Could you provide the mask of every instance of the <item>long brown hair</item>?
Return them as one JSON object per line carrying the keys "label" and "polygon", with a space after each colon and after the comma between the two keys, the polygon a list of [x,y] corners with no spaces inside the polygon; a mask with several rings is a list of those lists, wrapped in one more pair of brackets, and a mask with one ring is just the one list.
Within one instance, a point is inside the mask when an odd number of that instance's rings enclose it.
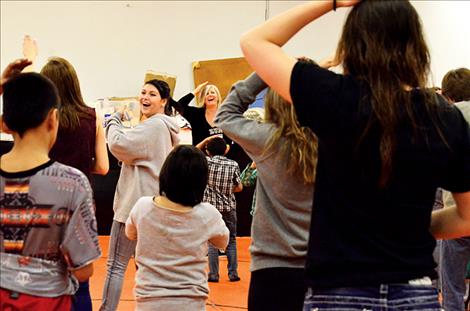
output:
{"label": "long brown hair", "polygon": [[424,92],[426,105],[429,109],[433,102],[431,95],[425,89],[430,68],[430,55],[425,41],[419,16],[413,7],[408,1],[398,0],[376,1],[370,0],[363,0],[351,10],[344,25],[342,35],[337,48],[336,56],[343,64],[345,74],[350,74],[367,85],[370,90],[368,98],[363,98],[362,102],[369,102],[372,109],[372,114],[359,142],[367,136],[373,125],[378,123],[381,130],[380,145],[381,173],[378,186],[385,187],[388,183],[392,173],[393,159],[396,148],[396,141],[395,130],[403,118],[408,119],[416,133],[416,116],[411,99],[410,89],[418,88]]}
{"label": "long brown hair", "polygon": [[[279,152],[285,159],[289,159],[287,172],[301,175],[305,183],[314,183],[315,180],[316,166],[318,154],[317,147],[317,139],[309,127],[300,127],[295,111],[294,106],[288,103],[280,96],[269,87],[265,99],[265,122],[274,124],[276,128],[266,145],[265,153],[269,151],[274,147],[280,146]],[[285,142],[280,143],[281,138],[285,138]]]}
{"label": "long brown hair", "polygon": [[58,89],[61,105],[59,112],[59,124],[62,129],[74,130],[80,126],[80,117],[88,118],[92,118],[83,99],[78,78],[74,67],[65,59],[58,57],[51,57],[42,69],[40,73],[52,80]]}

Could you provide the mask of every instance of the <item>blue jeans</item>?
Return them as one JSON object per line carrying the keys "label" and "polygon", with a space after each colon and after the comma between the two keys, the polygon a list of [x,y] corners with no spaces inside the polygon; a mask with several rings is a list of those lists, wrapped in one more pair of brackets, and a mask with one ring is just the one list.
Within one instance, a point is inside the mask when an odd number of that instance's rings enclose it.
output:
{"label": "blue jeans", "polygon": [[309,289],[306,295],[303,311],[324,311],[328,310],[341,311],[401,311],[410,310],[442,311],[441,307],[438,301],[438,294],[437,289],[431,286],[423,285],[395,284],[391,285],[382,284],[378,286],[364,287],[350,287],[326,289]]}
{"label": "blue jeans", "polygon": [[[238,276],[237,267],[238,269],[237,253],[236,242],[237,220],[236,210],[232,210],[228,212],[221,212],[224,221],[226,225],[229,230],[229,240],[228,245],[225,251],[227,256],[228,266],[228,274],[230,278]],[[218,279],[219,277],[219,266],[218,249],[209,244],[208,256],[209,258],[209,278]]]}
{"label": "blue jeans", "polygon": [[113,220],[110,239],[107,263],[107,273],[103,290],[102,303],[100,310],[103,311],[116,311],[119,303],[122,290],[124,276],[130,259],[135,254],[136,241],[129,240],[125,235],[125,224]]}
{"label": "blue jeans", "polygon": [[440,274],[442,287],[443,303],[443,307],[445,310],[458,311],[464,311],[464,297],[466,290],[465,280],[466,276],[467,264],[470,259],[470,237],[466,237],[452,240],[442,240],[441,253]]}

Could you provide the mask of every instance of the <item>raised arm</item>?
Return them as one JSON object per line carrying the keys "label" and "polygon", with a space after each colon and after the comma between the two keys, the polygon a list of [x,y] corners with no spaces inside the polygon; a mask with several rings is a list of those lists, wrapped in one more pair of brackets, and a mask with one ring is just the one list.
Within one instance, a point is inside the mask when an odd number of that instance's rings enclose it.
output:
{"label": "raised arm", "polygon": [[262,124],[257,121],[247,119],[242,114],[248,109],[249,105],[255,101],[256,97],[262,90],[266,88],[266,84],[259,77],[255,72],[244,80],[240,81],[233,85],[229,94],[222,104],[219,107],[215,119],[214,119],[216,126],[223,130],[224,133],[241,146],[247,152],[251,154],[260,154],[263,150],[267,138],[270,134],[270,125]]}
{"label": "raised arm", "polygon": [[[305,26],[333,9],[333,1],[319,1],[315,0],[295,7],[271,19],[249,31],[242,36],[240,43],[242,51],[248,62],[264,81],[278,93],[289,102],[293,102],[290,95],[290,85],[291,73],[296,61],[296,59],[288,55],[282,50],[282,46],[300,30]],[[337,6],[342,7],[351,6],[359,2],[359,0],[351,0],[349,1],[337,1]]]}
{"label": "raised arm", "polygon": [[4,70],[1,77],[0,78],[0,94],[4,93],[3,92],[3,85],[10,79],[24,71],[22,70],[33,63],[30,60],[26,59],[18,59],[7,65],[7,66]]}
{"label": "raised arm", "polygon": [[94,165],[92,169],[92,173],[103,175],[107,174],[109,170],[109,161],[106,144],[105,136],[101,118],[97,116],[96,121],[96,127],[95,150],[95,156]]}
{"label": "raised arm", "polygon": [[163,121],[157,118],[149,119],[133,128],[125,128],[121,122],[122,115],[120,112],[116,112],[107,122],[106,131],[106,135],[110,151],[118,160],[131,165],[140,160],[146,160],[151,154],[148,147],[150,139],[155,140],[160,138],[155,136],[164,135],[168,130]]}
{"label": "raised arm", "polygon": [[35,40],[32,39],[29,35],[25,35],[23,42],[23,56],[30,61],[31,61],[31,64],[24,69],[25,72],[30,72],[34,71],[34,64],[35,66],[37,56],[39,52],[38,46]]}
{"label": "raised arm", "polygon": [[197,99],[197,97],[202,90],[208,83],[208,81],[207,81],[198,85],[193,91],[187,94],[181,98],[177,101],[177,107],[174,108],[181,114],[184,115],[185,110],[189,105],[192,100],[196,97]]}

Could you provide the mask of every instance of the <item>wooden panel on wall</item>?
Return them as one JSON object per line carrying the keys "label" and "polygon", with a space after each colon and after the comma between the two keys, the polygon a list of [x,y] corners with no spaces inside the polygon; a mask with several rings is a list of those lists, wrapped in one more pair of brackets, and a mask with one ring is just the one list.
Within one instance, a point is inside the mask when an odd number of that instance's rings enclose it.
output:
{"label": "wooden panel on wall", "polygon": [[162,80],[168,83],[170,90],[170,96],[173,97],[174,92],[176,84],[176,76],[174,75],[163,73],[152,71],[151,72],[150,70],[146,72],[144,82],[145,83],[148,81],[155,79]]}
{"label": "wooden panel on wall", "polygon": [[253,70],[243,57],[239,58],[231,58],[214,60],[200,61],[193,62],[193,72],[195,87],[201,83],[208,81],[218,87],[223,99],[226,97],[231,88],[232,84],[247,77]]}

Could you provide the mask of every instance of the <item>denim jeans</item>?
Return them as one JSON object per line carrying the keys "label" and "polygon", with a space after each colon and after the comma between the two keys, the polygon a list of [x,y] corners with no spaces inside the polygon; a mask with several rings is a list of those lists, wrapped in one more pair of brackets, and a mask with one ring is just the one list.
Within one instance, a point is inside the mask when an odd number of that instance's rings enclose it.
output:
{"label": "denim jeans", "polygon": [[452,240],[442,240],[441,253],[440,274],[442,287],[443,303],[443,307],[445,310],[458,311],[465,311],[464,298],[466,290],[466,284],[465,284],[467,265],[470,259],[470,237],[466,237]]}
{"label": "denim jeans", "polygon": [[130,259],[135,253],[136,241],[129,240],[125,235],[125,224],[113,220],[111,231],[110,241],[108,253],[107,266],[107,273],[103,290],[102,303],[100,310],[103,311],[116,311],[119,303],[122,290],[123,279]]}
{"label": "denim jeans", "polygon": [[[237,220],[236,210],[234,209],[228,212],[221,212],[224,221],[226,225],[229,230],[229,240],[228,245],[225,251],[227,257],[228,265],[228,274],[230,278],[238,276],[237,267],[238,269],[237,253],[236,242]],[[218,249],[209,244],[208,256],[209,258],[209,278],[218,279],[219,277],[219,266]]]}
{"label": "denim jeans", "polygon": [[425,285],[393,284],[388,285],[384,284],[378,286],[364,287],[350,287],[326,289],[309,289],[306,295],[303,311],[322,311],[326,310],[343,311],[408,311],[412,310],[441,311],[441,307],[438,301],[438,293],[436,287]]}

